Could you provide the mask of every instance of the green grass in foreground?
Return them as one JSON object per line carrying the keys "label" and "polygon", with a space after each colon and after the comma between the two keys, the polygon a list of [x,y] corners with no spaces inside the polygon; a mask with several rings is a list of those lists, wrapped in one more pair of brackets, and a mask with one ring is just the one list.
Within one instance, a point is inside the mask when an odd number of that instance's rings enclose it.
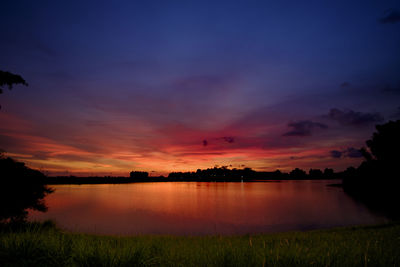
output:
{"label": "green grass in foreground", "polygon": [[0,229],[0,266],[152,266],[304,266],[400,266],[400,223],[374,226],[365,226],[303,232],[294,232],[273,234],[238,236],[207,236],[193,237],[171,236],[143,236],[123,237],[101,236],[71,233],[65,233],[59,230],[50,223],[40,224],[33,224],[14,230],[6,228]]}

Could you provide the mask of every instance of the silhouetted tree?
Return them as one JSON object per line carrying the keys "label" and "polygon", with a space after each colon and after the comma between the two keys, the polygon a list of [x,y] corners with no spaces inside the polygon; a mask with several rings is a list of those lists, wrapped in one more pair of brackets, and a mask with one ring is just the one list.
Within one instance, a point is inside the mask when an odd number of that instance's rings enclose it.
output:
{"label": "silhouetted tree", "polygon": [[290,172],[290,178],[293,179],[306,179],[307,177],[307,175],[305,171],[301,169],[297,168],[296,168]]}
{"label": "silhouetted tree", "polygon": [[168,179],[186,181],[237,181],[272,180],[283,180],[292,179],[296,180],[311,179],[332,179],[336,177],[336,175],[332,169],[326,169],[325,173],[317,169],[310,169],[310,176],[303,170],[297,168],[289,173],[283,173],[279,170],[271,172],[256,171],[250,168],[237,169],[235,168],[230,169],[226,166],[210,168],[204,170],[198,169],[194,172],[172,172],[168,175]]}
{"label": "silhouetted tree", "polygon": [[[27,86],[29,86],[28,85],[24,79],[19,75],[11,73],[6,71],[1,71],[0,69],[0,94],[4,93],[3,92],[3,86],[7,86],[10,91],[13,87],[13,85],[21,84]],[[1,104],[0,107],[1,109]]]}
{"label": "silhouetted tree", "polygon": [[369,153],[366,150],[365,155],[368,159],[373,159],[386,164],[387,165],[395,165],[399,163],[400,157],[400,120],[394,121],[396,122],[390,121],[385,124],[376,126],[377,132],[374,133],[372,139],[367,141],[366,143],[368,147],[371,152],[372,156],[368,156]]}
{"label": "silhouetted tree", "polygon": [[149,176],[148,172],[135,171],[131,171],[133,172],[130,172],[130,176],[131,178],[144,179],[148,178]]}
{"label": "silhouetted tree", "polygon": [[10,158],[5,158],[4,156],[0,156],[0,222],[15,221],[22,221],[26,219],[28,213],[27,209],[31,209],[41,211],[46,211],[47,209],[44,202],[44,197],[53,191],[45,185],[45,176],[40,172],[26,167],[24,163],[16,161]]}
{"label": "silhouetted tree", "polygon": [[376,128],[377,132],[373,133],[372,139],[366,141],[369,150],[365,149],[362,152],[366,160],[358,167],[359,176],[363,176],[367,179],[376,184],[377,179],[386,183],[390,182],[391,183],[400,181],[400,169],[398,165],[400,162],[400,120],[396,121],[390,121],[382,125],[377,125]]}
{"label": "silhouetted tree", "polygon": [[334,176],[335,174],[333,169],[329,168],[325,168],[324,173],[324,175],[323,173],[325,179],[330,179],[334,178]]}
{"label": "silhouetted tree", "polygon": [[366,160],[356,169],[349,169],[344,172],[343,183],[343,187],[345,191],[355,198],[365,203],[372,209],[382,211],[387,215],[393,218],[400,218],[400,208],[397,203],[400,201],[400,196],[398,190],[400,183],[400,170],[399,166],[400,160],[400,120],[394,122],[390,121],[382,125],[376,125],[376,131],[370,140],[366,141],[368,148],[361,150]]}
{"label": "silhouetted tree", "polygon": [[322,179],[323,175],[323,172],[321,170],[317,169],[310,169],[309,172],[309,179]]}

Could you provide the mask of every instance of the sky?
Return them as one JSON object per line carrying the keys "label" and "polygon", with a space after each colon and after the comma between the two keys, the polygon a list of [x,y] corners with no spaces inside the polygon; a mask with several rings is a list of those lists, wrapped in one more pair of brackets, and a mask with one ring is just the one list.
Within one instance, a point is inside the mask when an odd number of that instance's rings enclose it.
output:
{"label": "sky", "polygon": [[131,170],[146,171],[153,175],[167,174],[172,171],[189,171],[217,166],[248,167],[261,171],[289,171],[294,168],[333,168],[337,171],[361,164],[362,158],[358,151],[372,135],[375,125],[400,118],[400,1],[113,1],[2,1],[0,12],[0,69],[21,75],[30,86],[18,85],[0,95],[0,148],[8,155],[50,175],[128,175]]}

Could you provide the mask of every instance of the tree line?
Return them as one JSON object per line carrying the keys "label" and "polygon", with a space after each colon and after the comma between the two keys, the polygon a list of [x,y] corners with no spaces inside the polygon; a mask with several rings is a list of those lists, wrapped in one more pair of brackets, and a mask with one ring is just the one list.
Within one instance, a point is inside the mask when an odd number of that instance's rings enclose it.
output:
{"label": "tree line", "polygon": [[241,169],[233,168],[231,169],[226,166],[218,167],[205,169],[203,170],[199,169],[195,172],[171,172],[168,176],[169,179],[180,180],[195,180],[202,181],[206,180],[225,181],[240,181],[263,180],[304,180],[311,179],[309,180],[322,179],[334,179],[340,177],[340,173],[335,173],[333,169],[327,168],[323,171],[319,169],[311,169],[307,172],[298,168],[293,169],[291,172],[286,173],[279,170],[270,172],[262,171],[256,171],[248,167]]}

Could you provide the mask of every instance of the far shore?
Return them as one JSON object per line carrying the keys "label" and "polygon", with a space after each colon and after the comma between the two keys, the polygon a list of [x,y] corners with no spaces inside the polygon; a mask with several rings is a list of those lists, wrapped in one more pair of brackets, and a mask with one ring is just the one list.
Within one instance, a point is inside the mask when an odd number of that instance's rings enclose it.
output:
{"label": "far shore", "polygon": [[[187,178],[178,178],[156,177],[151,177],[138,179],[129,177],[84,177],[66,176],[61,177],[47,177],[44,182],[49,185],[76,184],[117,184],[138,183],[161,182],[275,182],[288,181],[321,180],[329,180],[336,181],[341,179],[339,178],[325,179],[258,179],[245,179],[247,178],[239,179],[233,179],[225,177],[214,177],[197,179]],[[339,184],[335,184],[333,185],[339,186]]]}

